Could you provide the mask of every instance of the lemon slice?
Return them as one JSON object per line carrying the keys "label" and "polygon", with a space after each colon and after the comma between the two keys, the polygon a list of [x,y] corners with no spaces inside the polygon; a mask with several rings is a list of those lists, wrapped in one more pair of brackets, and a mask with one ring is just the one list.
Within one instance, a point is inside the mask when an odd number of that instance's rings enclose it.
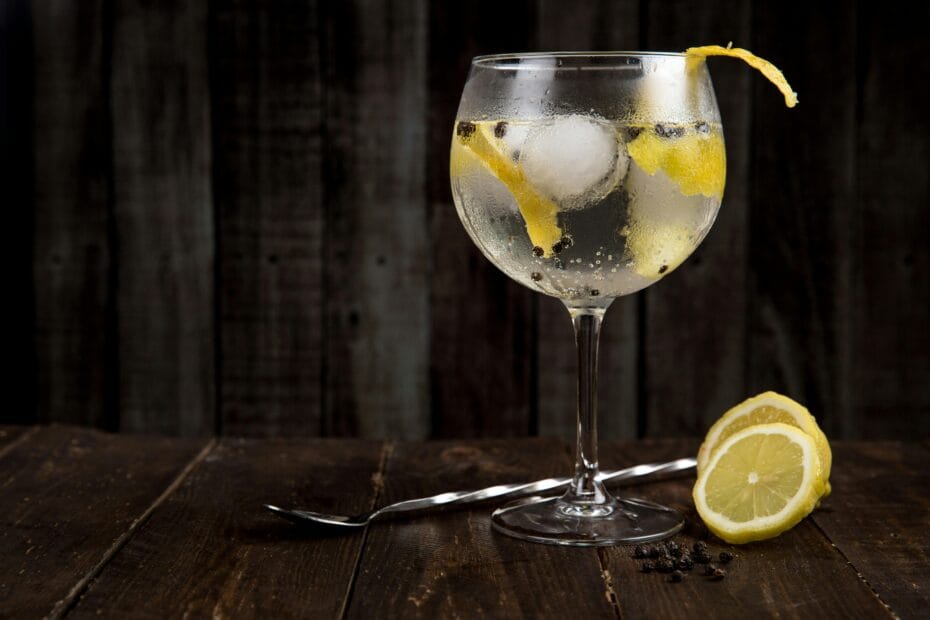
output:
{"label": "lemon slice", "polygon": [[698,473],[702,472],[725,441],[734,434],[751,426],[777,422],[797,427],[811,437],[815,444],[821,464],[825,486],[824,496],[829,495],[831,488],[829,482],[832,463],[832,454],[828,440],[813,416],[805,407],[788,397],[773,391],[768,391],[746,400],[727,411],[709,430],[699,450],[697,457]]}
{"label": "lemon slice", "polygon": [[721,199],[724,189],[726,173],[726,162],[724,142],[719,130],[700,132],[692,130],[679,137],[661,137],[651,129],[645,129],[627,145],[628,153],[638,166],[651,175],[661,170],[678,185],[682,194],[686,196],[701,195]]}
{"label": "lemon slice", "polygon": [[708,528],[724,541],[737,544],[772,538],[793,527],[813,510],[823,491],[823,481],[820,461],[814,440],[797,427],[779,423],[754,425],[735,433],[722,443],[698,478],[693,490],[693,497],[697,511]]}
{"label": "lemon slice", "polygon": [[530,241],[534,246],[542,249],[542,255],[546,257],[553,255],[553,248],[561,239],[563,235],[558,223],[558,206],[534,188],[527,180],[521,168],[499,148],[494,144],[500,140],[493,135],[493,129],[485,123],[467,123],[459,122],[450,157],[450,165],[453,176],[462,173],[464,167],[468,165],[468,156],[463,151],[468,151],[480,161],[488,171],[501,181],[513,196],[522,215]]}
{"label": "lemon slice", "polygon": [[693,230],[683,226],[656,224],[645,222],[634,222],[626,232],[626,249],[633,262],[633,269],[643,277],[657,279],[677,268],[690,255],[694,248]]}
{"label": "lemon slice", "polygon": [[740,59],[759,71],[780,90],[785,99],[786,106],[790,108],[798,104],[797,94],[793,90],[781,71],[772,63],[754,54],[748,50],[741,48],[724,47],[717,45],[708,45],[706,46],[692,47],[685,50],[685,54],[689,56],[688,61],[690,67],[695,67],[708,56],[721,56],[732,57]]}

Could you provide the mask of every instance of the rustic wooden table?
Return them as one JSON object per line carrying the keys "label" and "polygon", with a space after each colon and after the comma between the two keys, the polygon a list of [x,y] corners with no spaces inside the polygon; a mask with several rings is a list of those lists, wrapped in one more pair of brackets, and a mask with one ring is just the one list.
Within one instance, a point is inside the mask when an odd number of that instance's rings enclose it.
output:
{"label": "rustic wooden table", "polygon": [[[544,439],[464,441],[398,444],[353,440],[201,440],[112,435],[83,429],[55,427],[0,427],[0,617],[80,616],[221,617],[510,617],[533,616],[574,617],[921,617],[930,614],[930,443],[835,443],[834,493],[810,519],[776,540],[733,548],[709,538],[712,551],[731,550],[737,555],[723,581],[711,581],[692,570],[681,583],[671,583],[666,575],[641,573],[628,548],[572,549],[522,543],[499,535],[489,529],[488,506],[372,525],[365,531],[326,536],[286,523],[259,508],[264,501],[352,514],[382,503],[449,490],[563,474],[570,466],[570,452],[562,442]],[[608,468],[693,454],[695,441],[672,440],[605,444],[601,459]],[[632,487],[629,493],[675,505],[688,513],[689,528],[677,539],[684,544],[707,536],[694,514],[689,497],[691,478]]]}

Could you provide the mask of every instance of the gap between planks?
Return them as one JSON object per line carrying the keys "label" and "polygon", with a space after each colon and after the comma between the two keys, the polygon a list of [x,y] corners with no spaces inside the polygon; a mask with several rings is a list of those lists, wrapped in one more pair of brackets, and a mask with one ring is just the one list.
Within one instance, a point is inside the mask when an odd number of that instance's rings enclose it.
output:
{"label": "gap between planks", "polygon": [[217,438],[211,438],[201,450],[184,468],[166,488],[138,518],[133,521],[124,533],[117,538],[100,559],[72,588],[65,597],[59,600],[48,614],[47,618],[58,619],[68,614],[91,584],[99,575],[112,558],[126,545],[135,533],[147,520],[156,509],[175,492],[196,467],[204,460],[217,444]]}
{"label": "gap between planks", "polygon": [[609,564],[606,549],[599,547],[595,547],[596,554],[600,570],[600,574],[605,588],[605,594],[618,620],[622,620],[623,616],[618,595],[612,584],[612,578],[608,568]]}
{"label": "gap between planks", "polygon": [[[387,463],[394,450],[394,442],[387,441],[382,448],[377,473],[373,476],[372,497],[368,510],[374,510],[383,492]],[[371,523],[365,525],[362,535],[362,539],[358,549],[352,574],[346,588],[342,606],[338,615],[339,619],[345,619],[347,614],[357,578],[361,565],[361,561],[367,542]]]}
{"label": "gap between planks", "polygon": [[807,517],[814,526],[831,546],[841,557],[849,568],[855,572],[860,582],[867,587],[882,606],[889,612],[890,616],[896,619],[900,619],[900,617],[882,597],[879,593],[869,582],[861,571],[850,560],[843,550],[831,540],[831,539],[816,520],[815,516],[813,513]]}

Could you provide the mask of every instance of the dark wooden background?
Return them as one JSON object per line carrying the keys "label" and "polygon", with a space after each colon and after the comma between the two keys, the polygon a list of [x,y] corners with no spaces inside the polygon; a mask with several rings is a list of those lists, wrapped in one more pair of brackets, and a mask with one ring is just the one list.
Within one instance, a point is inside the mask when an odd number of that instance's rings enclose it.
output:
{"label": "dark wooden background", "polygon": [[568,435],[573,427],[574,359],[569,320],[560,306],[507,280],[471,246],[454,212],[446,173],[451,124],[470,58],[477,53],[553,49],[683,49],[692,44],[735,42],[777,62],[800,95],[800,107],[788,111],[773,86],[735,60],[710,60],[725,125],[729,163],[726,195],[718,222],[694,258],[658,285],[613,305],[605,325],[601,373],[602,427],[609,437],[698,435],[728,406],[762,389],[779,389],[809,405],[831,437],[910,437],[930,434],[930,51],[928,2],[859,3],[526,0],[521,2],[120,0],[4,0],[0,5],[0,119],[9,320],[4,352],[10,382],[0,422],[72,422],[116,430],[177,434],[342,435],[377,437]]}

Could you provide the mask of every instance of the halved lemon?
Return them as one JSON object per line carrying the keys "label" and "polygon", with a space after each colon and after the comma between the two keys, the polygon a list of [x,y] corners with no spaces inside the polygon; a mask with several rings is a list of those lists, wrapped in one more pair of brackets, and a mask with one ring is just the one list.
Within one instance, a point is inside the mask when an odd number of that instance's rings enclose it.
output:
{"label": "halved lemon", "polygon": [[704,471],[715,454],[729,437],[742,430],[752,426],[777,422],[797,427],[812,438],[817,449],[822,469],[825,488],[824,496],[829,495],[831,489],[829,479],[832,463],[832,453],[827,439],[814,418],[806,408],[792,399],[776,392],[768,391],[746,400],[730,409],[710,428],[698,452],[697,459],[698,473]]}
{"label": "halved lemon", "polygon": [[779,423],[752,425],[732,435],[722,443],[698,478],[693,490],[693,497],[697,511],[710,531],[725,541],[736,544],[772,538],[793,527],[813,510],[825,488],[816,444],[812,438],[797,427]]}

